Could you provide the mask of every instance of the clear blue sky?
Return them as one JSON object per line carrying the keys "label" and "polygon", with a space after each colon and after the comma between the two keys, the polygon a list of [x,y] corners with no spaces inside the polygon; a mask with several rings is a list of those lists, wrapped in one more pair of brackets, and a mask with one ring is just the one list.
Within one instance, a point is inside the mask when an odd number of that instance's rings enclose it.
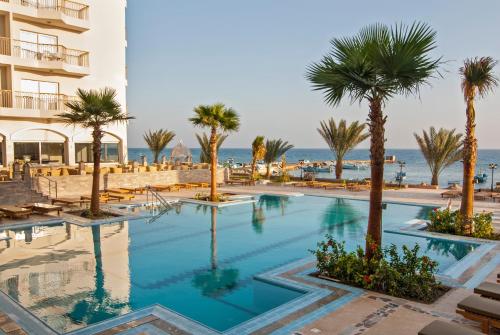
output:
{"label": "clear blue sky", "polygon": [[[248,147],[256,134],[274,138],[281,137],[302,148],[326,147],[316,130],[319,121],[331,117],[365,121],[368,107],[364,104],[351,106],[347,103],[335,108],[325,105],[320,92],[313,92],[304,77],[306,66],[318,60],[328,51],[330,38],[354,34],[363,26],[377,22],[389,24],[419,20],[430,24],[438,33],[436,54],[448,61],[442,69],[443,78],[432,79],[432,87],[422,89],[420,97],[396,98],[388,103],[385,110],[389,117],[387,125],[387,148],[416,148],[413,132],[432,126],[464,129],[465,107],[461,93],[458,70],[464,58],[475,56],[490,56],[500,60],[500,0],[430,0],[412,1],[390,0],[369,1],[303,0],[260,0],[246,1],[224,0],[128,0],[127,17],[128,111],[137,118],[129,126],[129,147],[143,147],[142,133],[148,129],[165,128],[175,131],[178,139],[191,146],[196,146],[195,130],[187,121],[195,105],[222,102],[238,111],[241,117],[241,129],[226,140],[225,147]],[[479,148],[500,148],[500,87],[497,92],[480,101],[477,106]],[[500,77],[500,65],[495,71]],[[368,140],[360,146],[368,147]]]}

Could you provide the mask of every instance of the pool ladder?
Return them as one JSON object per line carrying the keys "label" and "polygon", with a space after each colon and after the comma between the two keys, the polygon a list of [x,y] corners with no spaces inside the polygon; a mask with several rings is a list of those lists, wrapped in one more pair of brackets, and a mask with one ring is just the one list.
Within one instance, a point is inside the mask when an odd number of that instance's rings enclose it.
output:
{"label": "pool ladder", "polygon": [[157,220],[162,216],[167,213],[171,210],[175,208],[174,207],[171,202],[162,197],[159,193],[154,190],[148,185],[147,187],[146,185],[146,191],[147,201],[149,204],[149,198],[151,194],[151,203],[153,204],[155,200],[160,203],[160,204],[163,208],[155,215],[148,220],[148,223],[151,223]]}

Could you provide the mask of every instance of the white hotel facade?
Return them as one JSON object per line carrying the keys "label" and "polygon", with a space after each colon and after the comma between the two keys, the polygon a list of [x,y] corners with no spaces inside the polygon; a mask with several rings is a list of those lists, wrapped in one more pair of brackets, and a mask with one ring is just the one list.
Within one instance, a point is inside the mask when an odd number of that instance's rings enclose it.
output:
{"label": "white hotel facade", "polygon": [[[66,109],[65,102],[74,99],[77,88],[94,89],[109,87],[116,89],[119,102],[126,110],[126,43],[125,16],[126,0],[81,0],[76,1],[56,0],[0,0],[0,167],[10,165],[16,160],[30,159],[32,163],[55,165],[74,165],[80,161],[91,162],[91,131],[66,125],[56,116]],[[117,124],[105,129],[106,134],[103,140],[102,152],[103,162],[125,162],[127,158],[127,130],[125,124]]]}

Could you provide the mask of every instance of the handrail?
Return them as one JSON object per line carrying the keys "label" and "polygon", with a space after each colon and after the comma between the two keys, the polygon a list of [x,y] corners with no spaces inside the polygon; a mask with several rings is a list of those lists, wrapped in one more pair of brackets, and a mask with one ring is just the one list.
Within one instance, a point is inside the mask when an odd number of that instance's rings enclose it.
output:
{"label": "handrail", "polygon": [[68,48],[63,45],[57,44],[46,44],[14,39],[7,37],[0,37],[0,55],[10,55],[24,59],[30,59],[42,61],[60,61],[72,65],[84,67],[89,67],[89,52],[83,50]]}
{"label": "handrail", "polygon": [[157,192],[152,189],[150,185],[146,185],[146,190],[147,202],[149,202],[149,193],[151,193],[152,199],[155,198],[161,204],[166,208],[170,208],[169,209],[173,208],[173,206]]}
{"label": "handrail", "polygon": [[74,96],[70,96],[62,94],[40,93],[25,92],[6,90],[0,90],[0,107],[25,109],[36,110],[48,110],[61,111],[66,109],[66,103],[79,100]]}
{"label": "handrail", "polygon": [[[42,178],[49,181],[49,197],[52,197],[52,191],[51,193],[52,187],[52,183],[54,183],[55,187],[55,198],[58,198],[58,188],[57,181],[49,178],[46,176],[39,174],[34,175],[38,178]],[[39,187],[33,187],[34,179],[32,179],[32,189],[34,189],[39,192],[42,193]],[[38,185],[38,183],[37,183],[34,185]]]}
{"label": "handrail", "polygon": [[84,20],[88,20],[89,16],[89,6],[84,4],[73,1],[65,0],[0,0],[6,2],[10,2],[18,4],[22,6],[40,9],[45,10],[51,10],[60,12],[68,16],[79,19]]}

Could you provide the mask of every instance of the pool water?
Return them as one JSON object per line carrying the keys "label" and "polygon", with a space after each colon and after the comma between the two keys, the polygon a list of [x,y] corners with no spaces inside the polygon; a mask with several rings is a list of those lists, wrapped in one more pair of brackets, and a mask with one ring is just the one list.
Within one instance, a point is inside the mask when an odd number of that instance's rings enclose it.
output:
{"label": "pool water", "polygon": [[[327,232],[346,242],[346,247],[352,251],[359,243],[363,246],[369,202],[323,197],[283,197],[263,195],[256,202],[217,209],[199,205],[183,204],[180,208],[154,220],[141,219],[88,227],[81,227],[66,223],[25,229],[0,231],[0,289],[59,332],[68,331],[156,304],[160,304],[216,330],[224,331],[301,296],[301,292],[259,281],[254,276],[288,263],[312,255],[308,252]],[[439,262],[439,271],[443,271],[475,248],[476,244],[384,233],[384,244],[394,243],[399,246],[419,244],[422,252]],[[431,208],[405,205],[389,204],[384,212],[384,229],[415,218],[425,218]]]}

